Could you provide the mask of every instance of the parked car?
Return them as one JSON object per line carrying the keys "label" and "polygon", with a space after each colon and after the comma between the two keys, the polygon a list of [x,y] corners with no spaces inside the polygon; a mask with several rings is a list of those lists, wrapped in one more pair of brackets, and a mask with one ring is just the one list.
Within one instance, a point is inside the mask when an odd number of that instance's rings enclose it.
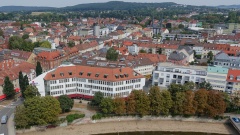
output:
{"label": "parked car", "polygon": [[8,116],[7,115],[3,115],[1,119],[1,124],[6,124],[8,120]]}
{"label": "parked car", "polygon": [[239,118],[234,118],[236,117],[232,118],[237,124],[238,122],[239,124],[240,120]]}

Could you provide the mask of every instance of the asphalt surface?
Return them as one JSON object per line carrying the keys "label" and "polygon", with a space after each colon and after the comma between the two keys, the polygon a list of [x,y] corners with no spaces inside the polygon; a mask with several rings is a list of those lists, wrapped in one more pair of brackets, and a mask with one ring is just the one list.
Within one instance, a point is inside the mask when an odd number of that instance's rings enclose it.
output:
{"label": "asphalt surface", "polygon": [[[13,103],[9,105],[4,107],[1,111],[0,109],[0,121],[3,115],[7,115],[8,117],[9,118],[11,117],[15,110],[15,108],[18,104],[19,105],[23,103],[23,101],[19,100],[15,102],[11,102]],[[9,128],[8,124],[1,124],[0,129],[0,134],[3,134],[4,132],[4,135],[11,135],[7,133],[10,131],[8,130],[15,130],[14,128],[16,127],[10,126]],[[9,119],[8,120],[9,123]]]}

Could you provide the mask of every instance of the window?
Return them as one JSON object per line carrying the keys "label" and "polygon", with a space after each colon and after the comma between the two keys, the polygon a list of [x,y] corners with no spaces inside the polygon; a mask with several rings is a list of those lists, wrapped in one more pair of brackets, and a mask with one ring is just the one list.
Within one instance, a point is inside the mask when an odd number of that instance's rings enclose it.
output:
{"label": "window", "polygon": [[68,72],[70,76],[71,74],[72,76],[72,72]]}
{"label": "window", "polygon": [[87,76],[91,76],[91,72],[90,71],[87,75]]}
{"label": "window", "polygon": [[80,72],[79,75],[83,75],[83,72]]}
{"label": "window", "polygon": [[60,76],[64,76],[64,73],[60,73]]}
{"label": "window", "polygon": [[52,77],[55,77],[55,74],[52,74]]}
{"label": "window", "polygon": [[106,74],[105,73],[104,78],[107,78],[108,75]]}
{"label": "window", "polygon": [[99,77],[99,73],[98,72],[95,76],[95,77]]}

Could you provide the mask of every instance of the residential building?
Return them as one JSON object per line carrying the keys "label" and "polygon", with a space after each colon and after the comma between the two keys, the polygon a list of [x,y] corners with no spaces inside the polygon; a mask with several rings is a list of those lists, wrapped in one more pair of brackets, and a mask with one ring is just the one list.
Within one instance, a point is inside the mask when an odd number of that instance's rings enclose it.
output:
{"label": "residential building", "polygon": [[208,72],[207,75],[207,82],[209,82],[214,90],[218,90],[224,92],[225,92],[226,86],[226,80],[228,72],[228,68],[226,68],[219,66],[208,66],[207,71]]}
{"label": "residential building", "polygon": [[[95,93],[99,91],[104,93],[104,96],[109,97],[126,97],[130,94],[133,89],[137,90],[141,90],[145,84],[145,77],[140,74],[134,71],[130,67],[122,68],[115,68],[97,67],[83,66],[67,65],[65,66],[61,66],[55,69],[50,71],[42,76],[42,75],[33,80],[37,85],[40,89],[41,96],[50,95],[54,97],[57,97],[61,95],[68,95],[69,97],[80,98],[86,98],[88,99],[93,97]],[[44,84],[43,86],[39,84]]]}
{"label": "residential building", "polygon": [[152,85],[154,85],[162,87],[168,87],[171,83],[178,84],[183,84],[189,82],[193,82],[196,84],[206,81],[207,75],[207,67],[203,66],[181,66],[173,64],[173,63],[166,62],[164,63],[159,63],[155,70],[154,69],[152,81]]}
{"label": "residential building", "polygon": [[94,31],[93,33],[93,29],[87,28],[83,28],[85,29],[80,29],[78,33],[79,33],[79,36],[82,36],[93,35]]}
{"label": "residential building", "polygon": [[229,69],[228,72],[226,80],[227,81],[226,88],[226,92],[230,94],[240,90],[240,70],[234,69]]}
{"label": "residential building", "polygon": [[229,56],[225,53],[223,52],[218,53],[220,54],[215,55],[213,64],[217,66],[221,66],[227,68],[240,69],[240,57],[230,56]]}
{"label": "residential building", "polygon": [[36,55],[34,53],[25,51],[17,50],[12,50],[10,54],[10,57],[12,57],[14,61],[18,62],[22,62],[24,61],[28,62],[32,64],[35,64],[35,59]]}

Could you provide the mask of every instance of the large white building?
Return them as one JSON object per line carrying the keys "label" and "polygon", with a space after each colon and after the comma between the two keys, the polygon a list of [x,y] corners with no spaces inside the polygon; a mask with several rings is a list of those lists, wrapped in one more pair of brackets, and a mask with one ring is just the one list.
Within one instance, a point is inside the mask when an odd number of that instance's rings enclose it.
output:
{"label": "large white building", "polygon": [[152,85],[154,85],[162,87],[167,87],[172,83],[179,84],[183,84],[187,82],[193,82],[196,84],[198,84],[205,81],[207,76],[207,67],[201,66],[183,66],[175,65],[171,63],[167,63],[160,63],[153,72]]}
{"label": "large white building", "polygon": [[38,88],[40,92],[41,96],[50,95],[56,97],[63,95],[68,95],[69,97],[82,98],[92,98],[97,91],[104,92],[104,96],[114,97],[118,96],[122,97],[126,97],[130,94],[133,89],[137,90],[141,90],[145,84],[145,77],[140,74],[136,72],[130,67],[120,68],[98,67],[80,66],[73,65],[69,66],[61,66],[45,74],[41,75],[34,80],[33,81],[37,86],[42,88],[40,89]]}

